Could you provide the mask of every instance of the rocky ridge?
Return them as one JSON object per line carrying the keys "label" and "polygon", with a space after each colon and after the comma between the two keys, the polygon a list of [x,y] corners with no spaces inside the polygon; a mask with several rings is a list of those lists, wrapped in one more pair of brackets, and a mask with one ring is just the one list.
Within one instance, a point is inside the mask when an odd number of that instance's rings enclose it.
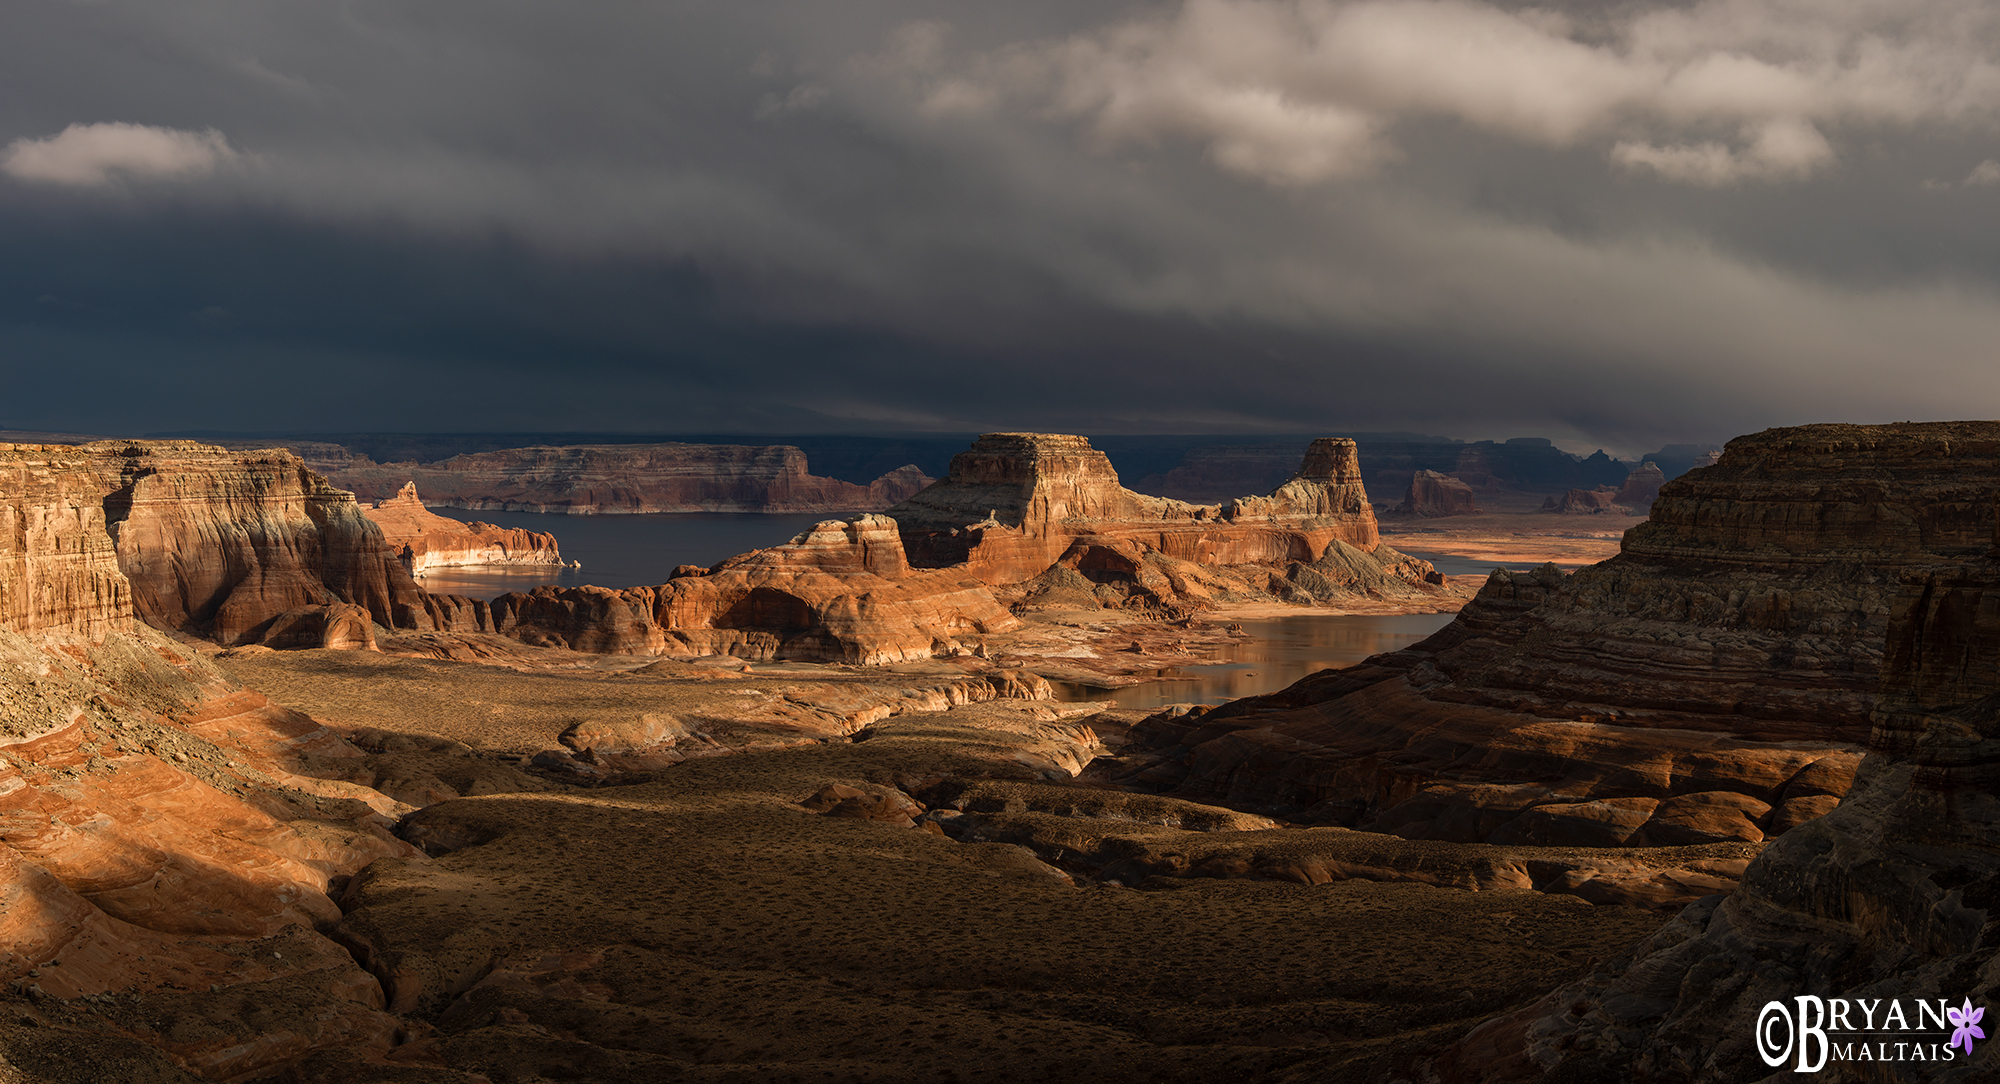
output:
{"label": "rocky ridge", "polygon": [[1024,583],[1058,566],[1104,579],[1137,582],[1158,596],[1202,596],[1202,589],[1175,582],[1176,565],[1215,567],[1261,564],[1283,567],[1343,558],[1372,564],[1414,595],[1440,582],[1428,565],[1381,547],[1375,517],[1360,476],[1354,441],[1325,437],[1310,444],[1297,473],[1269,495],[1204,506],[1138,494],[1122,487],[1108,459],[1080,437],[1045,434],[988,434],[954,459],[947,477],[886,512],[899,526],[913,563],[922,567],[961,567],[984,582],[997,585]]}
{"label": "rocky ridge", "polygon": [[1989,545],[1988,513],[2000,488],[2000,424],[1946,423],[1885,426],[1806,426],[1737,438],[1718,462],[1666,484],[1650,521],[1628,532],[1620,556],[1578,572],[1497,573],[1451,625],[1420,645],[1345,671],[1322,673],[1276,695],[1238,701],[1193,721],[1160,720],[1134,733],[1153,754],[1095,768],[1110,778],[1240,809],[1444,840],[1605,846],[1765,839],[1827,812],[1847,789],[1870,729],[1892,599],[1906,570],[1979,556]]}
{"label": "rocky ridge", "polygon": [[[2000,983],[2000,635],[1987,617],[2000,602],[2000,550],[1957,563],[1909,570],[1895,595],[1868,752],[1839,808],[1780,837],[1749,866],[1735,894],[1704,899],[1591,976],[1480,1028],[1434,1063],[1433,1077],[1468,1082],[1528,1081],[1562,1075],[1703,1082],[1765,1078],[1774,1071],[1756,1044],[1763,1006],[1802,997],[1916,1000],[1992,1006]],[[1848,1054],[1830,1058],[1816,1078],[1831,1080],[1965,1081],[1990,1079],[1992,1052],[1985,1043],[1948,1061],[1939,1056],[1948,1026],[1931,1034],[1892,1033],[1888,1061],[1855,1061],[1855,1042],[1881,1036],[1834,1033]],[[1932,551],[1954,551],[1977,493],[1969,487],[1958,491],[1964,502],[1913,528]],[[1856,508],[1830,518],[1852,525]],[[1778,1061],[1796,1067],[1796,1051]],[[1746,531],[1745,543],[1769,542]]]}
{"label": "rocky ridge", "polygon": [[379,464],[343,449],[321,453],[310,461],[332,482],[366,499],[387,499],[407,483],[416,482],[432,504],[455,508],[586,514],[686,512],[876,512],[923,488],[932,481],[914,466],[899,467],[864,486],[809,474],[806,454],[796,447],[660,443],[656,444],[543,446],[470,453],[431,463]]}
{"label": "rocky ridge", "polygon": [[479,565],[559,565],[563,563],[554,534],[477,522],[467,523],[428,512],[412,481],[390,498],[378,502],[362,511],[382,532],[387,545],[413,574],[435,567]]}
{"label": "rocky ridge", "polygon": [[[133,605],[166,580],[128,581],[104,519],[107,491],[127,538],[187,522],[159,508],[170,482],[149,482],[145,469],[176,449],[54,448],[0,446],[0,516],[5,593],[0,596],[0,929],[0,981],[24,997],[9,1025],[7,1057],[32,1062],[50,1045],[84,1033],[99,1065],[119,1065],[126,1078],[185,1069],[216,1079],[261,1078],[317,1047],[348,1047],[360,1058],[377,1058],[395,1044],[397,1022],[384,1014],[380,985],[343,950],[313,930],[340,917],[327,890],[375,859],[417,853],[387,830],[409,807],[369,789],[316,776],[315,762],[364,755],[323,726],[238,685],[198,654],[134,620]],[[247,1000],[292,1021],[287,1029],[264,1028],[243,1011]],[[207,533],[223,555],[260,555],[257,547]],[[171,580],[179,587],[217,583],[210,566]],[[179,481],[198,487],[216,481],[199,475]],[[196,500],[190,518],[215,502]],[[236,493],[256,486],[236,478]]]}

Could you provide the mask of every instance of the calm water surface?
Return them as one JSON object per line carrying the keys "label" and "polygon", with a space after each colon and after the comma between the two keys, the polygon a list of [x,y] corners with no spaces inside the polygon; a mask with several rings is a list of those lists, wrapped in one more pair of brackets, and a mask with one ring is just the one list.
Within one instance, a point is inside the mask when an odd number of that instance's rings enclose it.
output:
{"label": "calm water surface", "polygon": [[[1503,568],[1513,571],[1527,571],[1541,566],[1545,561],[1511,562],[1472,558],[1449,554],[1408,550],[1401,550],[1410,556],[1431,562],[1438,571],[1446,575],[1486,575],[1496,568]],[[1558,567],[1571,571],[1582,566],[1585,562],[1557,562]]]}
{"label": "calm water surface", "polygon": [[1215,664],[1181,668],[1164,680],[1113,690],[1059,682],[1059,700],[1111,700],[1121,707],[1146,709],[1180,703],[1216,704],[1233,698],[1276,692],[1317,671],[1351,666],[1375,654],[1409,647],[1449,624],[1454,614],[1376,615],[1303,614],[1238,622],[1252,639],[1225,647]]}
{"label": "calm water surface", "polygon": [[506,527],[554,533],[565,561],[581,561],[582,569],[541,566],[497,566],[442,568],[428,571],[420,581],[427,591],[490,599],[511,591],[528,591],[545,584],[565,586],[592,585],[617,588],[664,584],[674,568],[683,564],[710,566],[737,554],[784,543],[819,522],[843,517],[829,513],[783,514],[740,514],[708,513],[581,515],[469,510],[433,507],[431,511],[465,522],[483,521]]}
{"label": "calm water surface", "polygon": [[[680,564],[710,566],[739,553],[783,543],[833,514],[737,514],[703,513],[575,516],[554,514],[432,508],[433,512],[466,522],[479,521],[555,534],[565,560],[582,561],[582,569],[539,566],[431,569],[421,581],[427,590],[487,599],[548,584],[571,586],[590,584],[613,588],[658,585]],[[1163,680],[1116,690],[1074,685],[1058,686],[1064,700],[1112,700],[1125,707],[1151,708],[1174,703],[1211,703],[1277,691],[1318,670],[1351,666],[1370,656],[1415,644],[1450,622],[1452,614],[1377,616],[1308,614],[1240,621],[1251,640],[1227,646],[1213,664],[1182,668]],[[1450,575],[1485,573],[1495,567],[1532,568],[1433,553],[1414,553]]]}

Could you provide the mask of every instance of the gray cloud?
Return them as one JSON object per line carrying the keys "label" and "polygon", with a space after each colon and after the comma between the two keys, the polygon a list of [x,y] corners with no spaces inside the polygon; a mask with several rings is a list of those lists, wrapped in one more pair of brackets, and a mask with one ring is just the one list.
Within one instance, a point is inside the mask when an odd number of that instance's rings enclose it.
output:
{"label": "gray cloud", "polygon": [[[1665,7],[1249,0],[1094,9],[1050,3],[683,4],[176,5],[37,6],[0,48],[0,292],[0,366],[32,366],[47,395],[0,406],[0,423],[147,428],[218,426],[259,411],[326,429],[535,427],[539,411],[627,431],[812,425],[970,428],[1054,425],[1085,430],[1407,428],[1641,444],[1800,421],[1993,413],[2000,231],[1991,209],[2000,29],[1986,4],[1742,1]],[[84,154],[75,131],[211,152],[203,167],[116,141]],[[94,358],[128,376],[68,391],[61,376]],[[19,147],[55,156],[71,183],[13,168]],[[551,378],[526,397],[481,373],[535,372]],[[392,378],[393,396],[347,389],[341,370]]]}

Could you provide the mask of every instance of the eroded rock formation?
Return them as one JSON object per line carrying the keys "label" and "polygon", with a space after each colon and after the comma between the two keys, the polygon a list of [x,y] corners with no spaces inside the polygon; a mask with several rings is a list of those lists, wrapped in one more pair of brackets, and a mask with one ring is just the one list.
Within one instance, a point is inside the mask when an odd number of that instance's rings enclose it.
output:
{"label": "eroded rock formation", "polygon": [[[1910,571],[1895,599],[1868,753],[1839,808],[1782,836],[1751,863],[1734,895],[1704,899],[1590,977],[1481,1027],[1438,1061],[1436,1075],[1457,1082],[1609,1078],[1713,1082],[1769,1078],[1774,1069],[1758,1053],[1759,1013],[1770,1000],[1792,1006],[1800,996],[1876,1000],[1913,999],[1990,1008],[2000,990],[2000,792],[2000,631],[1988,616],[2000,607],[2000,558],[1988,553],[1961,564]],[[1827,1026],[1846,1056],[1808,1050],[1805,1062],[1825,1061],[1816,1080],[1990,1080],[1992,1053],[1984,1042],[1948,1061],[1939,1056],[1950,1025],[1920,1035],[1892,1026],[1887,1034],[1855,1034],[1858,1019]],[[1927,523],[1910,523],[1934,549],[1949,550],[1976,499],[1967,499]],[[1887,1038],[1889,1058],[1857,1058],[1854,1047]],[[1795,1048],[1779,1056],[1786,1069],[1801,1064]],[[1859,509],[1843,509],[1836,517],[1853,525]],[[1969,478],[1954,496],[1974,498]]]}
{"label": "eroded rock formation", "polygon": [[863,516],[851,521],[826,521],[784,545],[739,555],[709,570],[693,569],[658,587],[624,589],[543,587],[529,594],[508,594],[490,603],[429,595],[432,619],[442,632],[497,632],[533,644],[610,654],[677,655],[735,654],[743,657],[880,664],[972,651],[980,636],[1014,627],[1018,622],[982,583],[961,569],[911,569],[894,522],[882,516]]}
{"label": "eroded rock formation", "polygon": [[289,452],[234,452],[189,442],[119,442],[64,447],[0,445],[0,514],[12,520],[0,543],[4,590],[21,631],[68,625],[73,614],[120,612],[165,631],[195,635],[230,644],[260,642],[291,646],[370,646],[375,625],[412,627],[423,611],[421,594],[349,494],[333,488]]}
{"label": "eroded rock formation", "polygon": [[1825,425],[1775,430],[1733,440],[1719,463],[1666,484],[1650,521],[1628,532],[1620,556],[1578,572],[1497,573],[1451,625],[1417,647],[1308,679],[1279,694],[1235,702],[1192,723],[1163,719],[1140,731],[1157,755],[1124,765],[1129,782],[1248,810],[1445,840],[1606,845],[1763,839],[1827,812],[1849,785],[1876,701],[1884,637],[1898,579],[1910,569],[1979,556],[1990,546],[1988,516],[2000,484],[2000,424],[1943,423],[1882,426]]}
{"label": "eroded rock formation", "polygon": [[1395,510],[1398,514],[1419,516],[1428,518],[1479,514],[1471,486],[1452,476],[1429,470],[1419,470],[1413,474],[1402,504]]}
{"label": "eroded rock formation", "polygon": [[481,522],[466,523],[428,512],[412,481],[390,498],[362,511],[382,531],[387,545],[413,574],[434,567],[478,565],[554,565],[563,563],[554,534],[498,526]]}
{"label": "eroded rock formation", "polygon": [[[326,889],[375,859],[416,854],[387,830],[408,807],[370,789],[318,777],[314,762],[363,755],[324,727],[237,685],[194,652],[133,620],[133,604],[166,582],[180,588],[218,582],[198,552],[183,554],[190,569],[131,586],[105,526],[107,492],[129,537],[188,525],[224,558],[266,557],[256,546],[216,530],[226,499],[286,489],[282,463],[259,480],[260,462],[230,480],[200,470],[162,479],[144,468],[186,456],[183,449],[5,447],[0,454],[0,575],[9,588],[0,595],[0,937],[0,980],[29,995],[15,1023],[77,1035],[90,1045],[152,1047],[147,1057],[215,1079],[261,1078],[316,1048],[349,1048],[358,1057],[379,1057],[395,1043],[397,1021],[384,1014],[381,987],[344,952],[314,930],[340,917]],[[106,1019],[78,1021],[63,999],[108,1000],[108,991],[173,1000],[173,1013],[104,1010]],[[164,492],[194,493],[185,517],[163,513]],[[282,1029],[262,1026],[274,1012],[287,1018]],[[261,1008],[244,1014],[245,989]]]}
{"label": "eroded rock formation", "polygon": [[156,628],[201,636],[225,644],[261,642],[282,646],[369,646],[374,626],[411,627],[422,612],[421,593],[349,493],[336,489],[286,451],[232,452],[187,441],[146,441],[85,444],[121,569],[131,582],[135,615]]}
{"label": "eroded rock formation", "polygon": [[1011,608],[1128,606],[1199,609],[1221,594],[1312,603],[1355,597],[1446,598],[1433,567],[1380,545],[1349,440],[1321,440],[1311,446],[1297,475],[1268,496],[1242,498],[1223,505],[1192,505],[1124,490],[1107,459],[1080,437],[995,433],[954,459],[951,476],[884,514],[822,523],[787,544],[740,555],[709,569],[685,568],[665,585],[616,591],[596,587],[544,588],[487,602],[428,595],[428,619],[442,632],[500,633],[526,642],[613,654],[710,654],[875,664],[980,652],[985,637],[1018,625]]}
{"label": "eroded rock formation", "polygon": [[[1641,512],[1647,510],[1657,498],[1660,486],[1666,481],[1666,476],[1660,467],[1652,461],[1645,461],[1632,471],[1613,498],[1613,503]],[[1698,465],[1712,465],[1713,460]]]}
{"label": "eroded rock formation", "polygon": [[990,585],[1023,583],[1059,566],[1090,575],[1129,579],[1166,598],[1185,591],[1173,566],[1309,565],[1340,553],[1374,560],[1406,587],[1421,592],[1429,568],[1380,546],[1376,521],[1360,476],[1353,440],[1325,438],[1312,442],[1296,475],[1267,496],[1241,498],[1218,505],[1197,505],[1135,493],[1122,487],[1108,459],[1081,437],[1044,434],[989,434],[953,460],[948,477],[889,510],[901,530],[913,564],[925,567],[959,566]]}
{"label": "eroded rock formation", "polygon": [[1628,515],[1632,510],[1617,501],[1619,490],[1606,486],[1592,490],[1570,489],[1560,497],[1551,497],[1546,500],[1540,510],[1545,513],[1584,515],[1607,514]]}
{"label": "eroded rock formation", "polygon": [[806,455],[797,447],[662,443],[658,444],[541,446],[464,454],[433,463],[378,465],[362,456],[322,463],[330,480],[368,499],[387,498],[408,481],[417,483],[433,505],[471,509],[569,513],[740,512],[848,512],[880,510],[922,489],[932,481],[914,466],[903,466],[865,486],[809,474]]}

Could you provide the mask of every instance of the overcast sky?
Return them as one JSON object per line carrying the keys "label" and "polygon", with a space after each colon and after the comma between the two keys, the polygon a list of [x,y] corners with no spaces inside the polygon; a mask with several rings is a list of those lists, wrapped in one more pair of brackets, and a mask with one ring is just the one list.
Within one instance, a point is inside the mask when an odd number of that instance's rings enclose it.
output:
{"label": "overcast sky", "polygon": [[1989,0],[1732,0],[1539,6],[1428,0],[645,2],[466,0],[8,0],[0,50],[0,427],[88,430],[597,430],[630,432],[1056,429],[1091,432],[1413,429],[1468,438],[1537,435],[1627,452],[1805,421],[2000,416],[2000,7]]}

